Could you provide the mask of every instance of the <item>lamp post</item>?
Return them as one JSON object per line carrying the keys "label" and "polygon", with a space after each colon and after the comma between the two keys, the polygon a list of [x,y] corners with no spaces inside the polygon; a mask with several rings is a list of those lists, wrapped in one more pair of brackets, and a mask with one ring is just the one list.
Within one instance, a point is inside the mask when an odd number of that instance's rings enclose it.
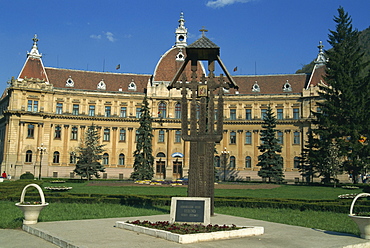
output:
{"label": "lamp post", "polygon": [[40,159],[39,174],[39,178],[37,179],[41,180],[41,175],[42,161],[43,153],[46,149],[47,148],[43,146],[43,144],[42,142],[40,147],[37,147],[37,148],[40,152]]}
{"label": "lamp post", "polygon": [[223,165],[224,171],[224,177],[223,181],[225,182],[226,180],[226,176],[227,162],[230,155],[230,152],[226,150],[226,148],[225,146],[223,151],[221,151]]}

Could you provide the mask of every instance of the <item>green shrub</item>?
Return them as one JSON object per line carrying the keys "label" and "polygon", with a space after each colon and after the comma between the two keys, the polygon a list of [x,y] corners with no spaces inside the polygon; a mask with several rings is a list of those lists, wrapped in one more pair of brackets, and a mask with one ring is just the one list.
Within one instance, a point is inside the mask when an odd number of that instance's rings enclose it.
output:
{"label": "green shrub", "polygon": [[28,172],[25,173],[20,176],[20,179],[34,179],[34,175],[32,173]]}

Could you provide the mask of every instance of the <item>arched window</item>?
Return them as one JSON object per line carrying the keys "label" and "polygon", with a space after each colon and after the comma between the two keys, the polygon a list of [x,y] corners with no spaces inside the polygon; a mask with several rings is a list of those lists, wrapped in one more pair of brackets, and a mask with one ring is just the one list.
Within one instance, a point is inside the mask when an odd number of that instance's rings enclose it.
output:
{"label": "arched window", "polygon": [[216,167],[220,167],[220,156],[215,156],[214,161],[214,166]]}
{"label": "arched window", "polygon": [[175,118],[177,119],[181,119],[181,105],[180,103],[176,103],[175,108]]}
{"label": "arched window", "polygon": [[250,156],[246,156],[245,159],[245,168],[251,168],[251,157]]}
{"label": "arched window", "polygon": [[162,102],[160,104],[159,102],[158,109],[158,117],[165,118],[167,118],[167,108],[166,103]]}
{"label": "arched window", "polygon": [[299,168],[300,162],[300,161],[299,157],[294,157],[294,168]]}
{"label": "arched window", "polygon": [[60,159],[60,153],[57,151],[56,150],[53,154],[53,163],[59,163]]}
{"label": "arched window", "polygon": [[163,152],[159,152],[156,156],[157,157],[166,157],[166,156]]}
{"label": "arched window", "polygon": [[31,150],[27,150],[26,152],[26,156],[25,161],[27,163],[31,163],[32,161],[32,151]]}
{"label": "arched window", "polygon": [[109,157],[108,153],[104,153],[102,159],[102,164],[104,165],[108,165],[109,163]]}
{"label": "arched window", "polygon": [[230,168],[235,168],[236,164],[236,161],[235,156],[231,156],[230,159],[230,164],[229,162]]}
{"label": "arched window", "polygon": [[125,156],[122,152],[120,155],[119,153],[119,158],[118,165],[124,165],[125,163]]}

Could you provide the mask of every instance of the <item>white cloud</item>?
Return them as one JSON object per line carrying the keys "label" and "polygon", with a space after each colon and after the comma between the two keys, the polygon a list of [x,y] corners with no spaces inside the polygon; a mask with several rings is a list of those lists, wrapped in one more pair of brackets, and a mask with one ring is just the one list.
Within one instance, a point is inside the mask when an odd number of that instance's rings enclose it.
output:
{"label": "white cloud", "polygon": [[230,5],[236,3],[245,3],[253,1],[254,0],[209,0],[206,5],[207,7],[218,8],[225,7],[223,6]]}
{"label": "white cloud", "polygon": [[91,37],[89,38],[96,39],[101,39],[101,35],[97,35],[93,34],[89,36]]}
{"label": "white cloud", "polygon": [[112,42],[115,42],[117,40],[114,38],[114,34],[110,32],[104,32],[104,34],[105,34],[107,39]]}

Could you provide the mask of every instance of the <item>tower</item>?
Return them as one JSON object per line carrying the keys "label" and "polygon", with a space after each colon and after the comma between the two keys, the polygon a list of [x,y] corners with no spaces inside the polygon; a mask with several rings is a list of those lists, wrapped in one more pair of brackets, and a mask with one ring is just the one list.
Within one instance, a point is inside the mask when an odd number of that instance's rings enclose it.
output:
{"label": "tower", "polygon": [[179,48],[183,48],[187,46],[187,29],[184,25],[185,22],[183,12],[181,12],[179,21],[179,25],[175,32],[176,36],[176,40],[175,47]]}

